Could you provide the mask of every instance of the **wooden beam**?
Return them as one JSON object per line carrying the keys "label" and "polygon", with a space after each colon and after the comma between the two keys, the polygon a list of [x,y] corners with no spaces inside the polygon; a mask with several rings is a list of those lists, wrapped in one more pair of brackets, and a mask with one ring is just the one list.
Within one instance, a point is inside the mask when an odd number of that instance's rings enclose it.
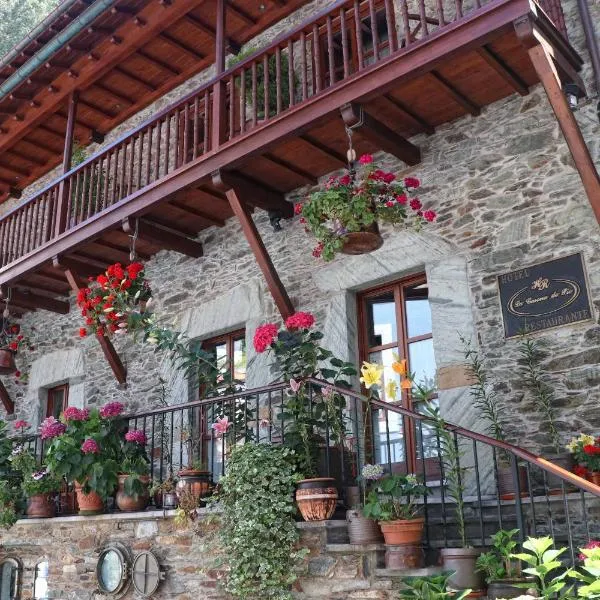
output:
{"label": "wooden beam", "polygon": [[201,60],[207,57],[203,54],[193,48],[182,42],[167,32],[164,31],[159,34],[159,38],[163,40],[172,46],[183,52],[191,57],[196,60]]}
{"label": "wooden beam", "polygon": [[29,177],[31,176],[31,171],[12,165],[10,165],[3,161],[0,161],[0,168],[22,176]]}
{"label": "wooden beam", "polygon": [[[182,19],[200,31],[213,38],[216,38],[216,29],[198,17],[190,13],[186,14]],[[241,44],[231,37],[227,37],[226,42],[227,48],[234,54],[238,54],[241,49]]]}
{"label": "wooden beam", "polygon": [[[172,229],[168,229],[151,222],[147,220],[139,219],[137,225],[137,231],[139,238],[155,245],[173,250],[185,255],[196,258],[203,256],[203,248],[201,243],[186,236]],[[125,218],[122,223],[123,231],[129,234],[133,234],[136,229],[135,219],[131,218]]]}
{"label": "wooden beam", "polygon": [[551,58],[546,52],[542,45],[537,45],[528,50],[531,61],[547,95],[580,176],[589,201],[599,224],[600,222],[600,178],[578,124],[569,106],[560,84]]}
{"label": "wooden beam", "polygon": [[225,221],[198,209],[192,206],[187,205],[182,202],[175,200],[173,200],[168,203],[175,208],[179,210],[183,211],[193,216],[201,219],[211,225],[222,227],[225,225]]}
{"label": "wooden beam", "polygon": [[230,0],[229,0],[227,6],[228,10],[246,23],[246,25],[253,26],[257,24],[257,20],[251,16],[245,11],[237,6]]}
{"label": "wooden beam", "polygon": [[103,335],[97,335],[96,336],[99,342],[105,357],[115,376],[119,384],[124,385],[127,381],[127,370],[123,364],[110,339]]}
{"label": "wooden beam", "polygon": [[[41,309],[60,314],[68,314],[69,310],[69,303],[55,299],[51,297],[38,295],[19,291],[11,288],[10,295],[10,304],[26,309]],[[9,294],[2,289],[2,297],[6,298]]]}
{"label": "wooden beam", "polygon": [[217,171],[213,173],[213,184],[219,189],[224,190],[234,213],[239,220],[243,231],[259,265],[277,307],[284,320],[296,312],[283,284],[280,279],[269,254],[255,225],[246,202],[242,197],[252,197],[252,193],[247,189],[239,186],[237,180],[232,181],[227,174]]}
{"label": "wooden beam", "polygon": [[78,274],[83,273],[91,273],[95,271],[95,269],[90,267],[90,265],[70,257],[62,256],[54,256],[52,260],[54,268],[63,272],[69,284],[73,290],[77,291],[82,287],[86,287],[85,280]]}
{"label": "wooden beam", "polygon": [[12,155],[17,158],[31,163],[34,165],[42,166],[46,165],[47,161],[39,158],[39,157],[28,154],[22,153],[14,148],[10,148],[12,149],[5,151],[5,155]]}
{"label": "wooden beam", "polygon": [[482,110],[463,94],[441,75],[434,70],[430,71],[430,78],[436,82],[440,88],[445,90],[454,100],[458,104],[468,112],[474,116],[479,116]]}
{"label": "wooden beam", "polygon": [[180,75],[181,71],[176,67],[173,66],[158,58],[156,58],[144,51],[140,49],[138,49],[135,54],[150,63],[162,70],[172,75]]}
{"label": "wooden beam", "polygon": [[98,81],[93,84],[93,86],[102,92],[114,98],[119,101],[124,103],[128,105],[133,105],[137,102],[135,100],[125,95],[121,92],[113,89]]}
{"label": "wooden beam", "polygon": [[158,88],[140,77],[121,67],[115,67],[114,71],[136,83],[146,88],[148,91],[155,92]]}
{"label": "wooden beam", "polygon": [[384,151],[395,156],[412,167],[421,161],[421,156],[420,149],[406,139],[390,129],[385,125],[366,112],[362,106],[356,103],[349,103],[342,106],[340,110],[343,119],[346,126],[351,128],[364,138],[375,144]]}
{"label": "wooden beam", "polygon": [[478,50],[479,56],[500,75],[513,89],[521,95],[525,96],[529,94],[529,89],[527,85],[504,61],[493,52],[489,46],[485,45]]}
{"label": "wooden beam", "polygon": [[2,381],[0,381],[0,400],[2,403],[7,414],[10,415],[14,414],[15,405]]}
{"label": "wooden beam", "polygon": [[428,122],[415,112],[407,107],[405,104],[389,94],[383,94],[382,98],[402,113],[404,118],[412,122],[417,127],[423,130],[426,134],[431,135],[435,132],[435,128]]}
{"label": "wooden beam", "polygon": [[264,159],[283,168],[297,176],[303,179],[310,184],[315,185],[318,183],[318,178],[312,174],[304,170],[296,165],[274,155],[270,153],[262,154]]}
{"label": "wooden beam", "polygon": [[307,134],[297,136],[302,140],[330,158],[343,165],[347,165],[347,158],[343,155],[327,146],[314,137]]}

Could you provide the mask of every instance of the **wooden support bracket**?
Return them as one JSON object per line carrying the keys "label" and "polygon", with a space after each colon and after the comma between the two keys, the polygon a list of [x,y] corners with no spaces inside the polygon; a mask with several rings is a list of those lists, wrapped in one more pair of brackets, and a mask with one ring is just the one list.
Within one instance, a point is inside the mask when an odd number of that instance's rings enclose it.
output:
{"label": "wooden support bracket", "polygon": [[[201,243],[188,237],[184,234],[176,231],[172,229],[168,229],[147,220],[139,219],[137,226],[137,231],[139,238],[162,247],[170,249],[191,257],[198,258],[203,256],[203,248]],[[136,229],[135,219],[127,217],[122,222],[122,226],[124,233],[133,234]]]}
{"label": "wooden support bracket", "polygon": [[372,142],[384,151],[395,156],[409,165],[413,166],[417,164],[421,161],[420,149],[403,137],[398,134],[366,112],[362,106],[356,103],[349,103],[340,107],[340,111],[345,125],[356,131],[366,139]]}
{"label": "wooden support bracket", "polygon": [[0,401],[3,405],[6,411],[7,415],[11,415],[14,414],[14,410],[15,408],[14,403],[11,398],[4,384],[0,380]]}
{"label": "wooden support bracket", "polygon": [[[17,307],[30,310],[37,309],[42,309],[61,314],[68,314],[70,306],[68,302],[57,300],[52,297],[19,291],[12,289],[10,292],[10,303]],[[8,293],[5,289],[0,289],[0,296],[7,299]]]}
{"label": "wooden support bracket", "polygon": [[212,176],[214,186],[225,192],[234,213],[239,220],[243,231],[254,254],[278,309],[284,319],[292,315],[295,311],[292,303],[283,284],[280,279],[269,254],[252,218],[244,196],[248,196],[254,200],[252,191],[242,184],[237,177],[221,171],[215,171]]}
{"label": "wooden support bracket", "polygon": [[[97,338],[107,361],[113,372],[119,384],[126,384],[127,378],[127,370],[120,358],[109,338],[103,335],[96,335]],[[53,266],[63,271],[73,291],[77,293],[85,284],[83,280],[77,273],[73,267],[76,261],[72,261],[70,258],[55,256],[53,259]]]}

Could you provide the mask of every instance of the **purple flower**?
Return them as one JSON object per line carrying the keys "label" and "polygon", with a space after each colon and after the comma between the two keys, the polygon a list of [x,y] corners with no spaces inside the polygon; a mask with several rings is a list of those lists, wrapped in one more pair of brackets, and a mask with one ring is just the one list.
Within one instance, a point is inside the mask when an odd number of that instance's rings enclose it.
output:
{"label": "purple flower", "polygon": [[48,475],[48,471],[47,468],[42,469],[42,470],[32,473],[32,478],[37,481],[38,481],[42,479]]}
{"label": "purple flower", "polygon": [[72,406],[65,409],[63,413],[63,417],[65,421],[86,421],[89,417],[89,410],[85,409],[81,410],[73,406]]}
{"label": "purple flower", "polygon": [[59,436],[63,434],[66,430],[66,426],[61,422],[56,420],[55,417],[47,417],[42,423],[40,427],[40,436],[42,440],[51,439]]}
{"label": "purple flower", "polygon": [[146,434],[141,430],[133,430],[129,431],[125,434],[125,438],[127,442],[133,442],[143,446],[146,442]]}
{"label": "purple flower", "polygon": [[98,444],[95,440],[91,439],[86,439],[81,447],[81,451],[85,454],[91,454],[89,453],[97,454],[100,452],[100,448]]}
{"label": "purple flower", "polygon": [[124,405],[119,402],[112,402],[107,404],[99,410],[101,418],[107,418],[119,416],[124,410]]}

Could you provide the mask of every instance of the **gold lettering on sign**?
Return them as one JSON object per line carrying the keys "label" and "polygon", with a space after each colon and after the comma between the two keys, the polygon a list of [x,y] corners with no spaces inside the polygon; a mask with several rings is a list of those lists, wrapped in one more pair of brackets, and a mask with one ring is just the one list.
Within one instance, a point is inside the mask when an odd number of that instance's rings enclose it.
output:
{"label": "gold lettering on sign", "polygon": [[576,281],[561,279],[554,279],[539,277],[532,284],[522,288],[509,299],[507,306],[508,312],[521,317],[540,317],[561,311],[578,299],[581,293],[581,287]]}
{"label": "gold lettering on sign", "polygon": [[544,278],[540,277],[532,283],[531,289],[534,290],[539,290],[541,291],[549,288],[550,283],[548,278]]}

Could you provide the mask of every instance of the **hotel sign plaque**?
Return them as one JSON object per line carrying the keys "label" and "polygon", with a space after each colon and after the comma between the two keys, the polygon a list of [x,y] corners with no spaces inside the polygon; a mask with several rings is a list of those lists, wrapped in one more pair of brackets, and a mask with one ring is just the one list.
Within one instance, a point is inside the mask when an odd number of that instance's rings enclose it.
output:
{"label": "hotel sign plaque", "polygon": [[506,339],[523,333],[528,333],[571,324],[592,319],[592,314],[582,255],[578,253],[497,276]]}

